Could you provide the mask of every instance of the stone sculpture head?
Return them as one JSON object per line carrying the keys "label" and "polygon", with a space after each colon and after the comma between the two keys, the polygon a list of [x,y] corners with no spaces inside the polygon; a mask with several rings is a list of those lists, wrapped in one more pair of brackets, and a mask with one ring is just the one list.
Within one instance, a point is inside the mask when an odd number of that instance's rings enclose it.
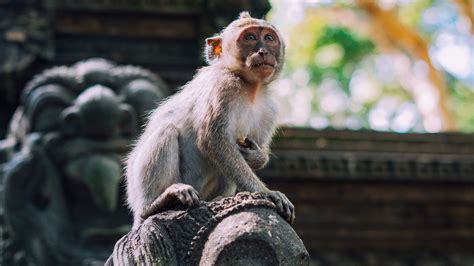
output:
{"label": "stone sculpture head", "polygon": [[[88,243],[97,243],[98,237],[109,246],[128,229],[130,218],[127,210],[120,201],[123,192],[122,179],[122,160],[147,117],[148,113],[169,93],[163,82],[153,74],[141,68],[130,66],[117,66],[105,59],[92,59],[75,64],[71,67],[56,67],[45,71],[34,78],[27,86],[22,95],[22,101],[10,124],[9,139],[15,143],[12,160],[6,163],[7,172],[1,181],[6,184],[5,215],[11,226],[13,235],[23,236],[15,240],[25,243],[18,246],[32,254],[54,254],[38,256],[32,260],[41,265],[41,259],[54,259],[43,263],[56,264],[61,256],[57,250],[63,248],[68,250],[63,252],[68,253]],[[70,245],[54,246],[29,244],[33,238],[48,242],[67,242],[65,238],[71,239]],[[56,231],[47,230],[43,227],[57,227]],[[31,187],[31,191],[25,191],[24,187]],[[63,240],[50,240],[56,237]],[[72,232],[68,237],[67,231]]]}

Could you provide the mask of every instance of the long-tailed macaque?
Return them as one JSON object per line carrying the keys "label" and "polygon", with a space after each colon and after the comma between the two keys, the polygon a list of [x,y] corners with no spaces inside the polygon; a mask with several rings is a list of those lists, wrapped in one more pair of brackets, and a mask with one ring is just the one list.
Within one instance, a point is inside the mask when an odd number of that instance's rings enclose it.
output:
{"label": "long-tailed macaque", "polygon": [[199,205],[199,199],[210,200],[217,196],[231,196],[240,191],[259,192],[266,192],[277,207],[277,212],[291,224],[295,218],[294,206],[283,193],[269,190],[253,171],[261,168],[268,162],[269,144],[275,128],[276,108],[267,88],[268,84],[274,80],[282,69],[285,47],[281,34],[273,25],[263,20],[252,18],[248,12],[244,12],[217,36],[206,39],[206,56],[209,66],[201,68],[192,80],[183,87],[180,91],[160,105],[152,114],[144,131],[128,158],[126,170],[128,202],[134,214],[134,229],[150,215],[166,210],[178,204],[190,207]]}

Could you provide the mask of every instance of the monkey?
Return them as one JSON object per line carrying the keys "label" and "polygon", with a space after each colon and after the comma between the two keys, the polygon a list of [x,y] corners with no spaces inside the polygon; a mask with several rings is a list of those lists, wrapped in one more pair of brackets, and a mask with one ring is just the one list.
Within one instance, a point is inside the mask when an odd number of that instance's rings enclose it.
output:
{"label": "monkey", "polygon": [[152,113],[144,130],[127,158],[125,169],[127,192],[127,202],[133,213],[133,228],[137,228],[148,216],[167,210],[177,205],[196,208],[201,200],[211,200],[217,197],[232,196],[241,191],[266,193],[275,204],[277,212],[289,223],[293,223],[295,216],[294,206],[282,192],[269,190],[254,172],[265,166],[269,159],[269,145],[276,126],[276,104],[269,91],[268,86],[280,74],[284,61],[285,45],[281,33],[270,23],[262,19],[252,18],[248,12],[242,12],[237,19],[233,21],[217,35],[206,39],[205,55],[208,65],[199,69],[191,81],[186,84],[176,93],[160,104]]}

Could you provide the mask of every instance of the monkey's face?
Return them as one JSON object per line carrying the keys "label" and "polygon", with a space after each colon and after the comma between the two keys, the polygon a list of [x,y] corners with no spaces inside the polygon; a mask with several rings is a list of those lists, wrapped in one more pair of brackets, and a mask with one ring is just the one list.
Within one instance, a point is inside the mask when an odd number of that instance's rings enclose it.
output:
{"label": "monkey's face", "polygon": [[240,75],[249,82],[268,83],[275,79],[281,70],[283,65],[285,49],[284,41],[276,28],[266,21],[252,18],[247,13],[241,15],[238,19],[229,24],[220,35],[212,37],[206,39],[206,46],[205,53],[207,61],[210,65],[213,65],[226,68]]}
{"label": "monkey's face", "polygon": [[260,81],[266,81],[271,79],[274,75],[280,61],[280,51],[281,43],[278,35],[271,27],[253,25],[243,29],[239,34],[236,40],[237,53],[243,67],[243,71],[246,72],[247,76],[253,76],[253,79],[256,79]]}

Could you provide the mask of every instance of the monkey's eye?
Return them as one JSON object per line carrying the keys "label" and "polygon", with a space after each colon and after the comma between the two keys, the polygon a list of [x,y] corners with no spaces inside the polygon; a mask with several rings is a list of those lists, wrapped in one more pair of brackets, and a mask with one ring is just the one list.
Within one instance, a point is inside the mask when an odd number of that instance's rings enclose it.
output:
{"label": "monkey's eye", "polygon": [[245,40],[256,40],[256,36],[253,34],[248,34],[245,36]]}
{"label": "monkey's eye", "polygon": [[266,35],[265,35],[264,39],[267,41],[273,41],[274,39],[274,37],[272,35],[268,34]]}

